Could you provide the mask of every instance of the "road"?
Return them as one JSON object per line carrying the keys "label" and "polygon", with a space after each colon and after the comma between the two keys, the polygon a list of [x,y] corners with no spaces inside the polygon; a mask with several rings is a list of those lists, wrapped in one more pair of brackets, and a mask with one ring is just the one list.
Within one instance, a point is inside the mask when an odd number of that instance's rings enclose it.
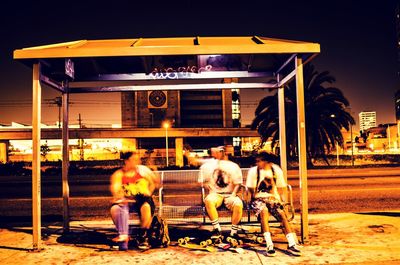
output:
{"label": "road", "polygon": [[[400,210],[400,169],[394,168],[376,168],[378,169],[338,170],[310,170],[308,180],[309,209],[310,213],[346,212],[358,212],[392,210]],[[71,213],[73,217],[82,218],[102,217],[107,216],[110,197],[108,189],[108,176],[82,176],[78,177],[71,177],[70,185],[71,193]],[[0,177],[0,216],[25,216],[31,213],[31,186],[30,179],[19,177],[17,182],[14,177]],[[42,177],[42,215],[61,215],[61,182],[55,177]],[[194,183],[182,185],[172,183],[165,186],[165,203],[172,205],[199,204],[201,199],[198,186]],[[290,171],[288,183],[292,185],[295,208],[300,209],[299,183],[296,171]]]}

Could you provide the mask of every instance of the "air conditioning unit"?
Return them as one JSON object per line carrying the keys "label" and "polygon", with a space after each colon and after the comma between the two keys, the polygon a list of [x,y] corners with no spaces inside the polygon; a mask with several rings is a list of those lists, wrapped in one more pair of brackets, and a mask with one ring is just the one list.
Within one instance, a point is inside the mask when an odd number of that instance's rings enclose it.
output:
{"label": "air conditioning unit", "polygon": [[154,91],[148,91],[148,108],[167,108],[168,106],[168,104],[167,91],[163,91],[158,90]]}

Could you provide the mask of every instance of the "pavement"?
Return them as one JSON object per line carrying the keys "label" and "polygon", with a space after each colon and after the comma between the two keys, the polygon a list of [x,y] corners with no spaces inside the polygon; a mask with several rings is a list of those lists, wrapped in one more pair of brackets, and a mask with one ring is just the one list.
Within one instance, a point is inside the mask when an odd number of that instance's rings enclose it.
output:
{"label": "pavement", "polygon": [[[275,257],[265,257],[263,246],[253,250],[245,250],[243,254],[239,254],[228,251],[220,251],[212,253],[173,246],[166,248],[151,249],[143,253],[134,249],[123,252],[112,250],[107,244],[107,239],[116,234],[110,220],[72,221],[71,226],[72,233],[62,235],[62,225],[58,222],[52,222],[44,223],[42,231],[43,239],[43,250],[36,252],[30,251],[32,247],[31,226],[11,222],[0,225],[0,264],[94,264],[98,265],[107,264],[133,264],[150,265],[169,264],[173,265],[194,264],[249,264],[383,264],[400,264],[400,210],[387,212],[349,213],[321,214],[310,214],[309,219],[310,238],[308,243],[302,245],[302,257],[291,256],[285,252],[286,246],[286,241],[279,227],[272,228],[273,240],[278,251]],[[171,225],[171,236],[178,232],[206,230],[211,227],[195,227],[192,223],[191,227],[175,227]],[[299,236],[300,221],[297,215],[292,224]],[[255,226],[242,226],[247,229],[255,229]],[[229,225],[222,228],[229,231]]]}

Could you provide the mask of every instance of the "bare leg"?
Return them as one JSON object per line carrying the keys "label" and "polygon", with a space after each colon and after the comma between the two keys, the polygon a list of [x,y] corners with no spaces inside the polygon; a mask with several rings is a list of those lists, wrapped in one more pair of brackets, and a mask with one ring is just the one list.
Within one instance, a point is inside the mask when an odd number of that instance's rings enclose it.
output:
{"label": "bare leg", "polygon": [[293,232],[293,228],[292,230],[291,226],[288,221],[286,214],[284,210],[278,210],[278,212],[280,216],[283,227],[284,234],[288,234]]}
{"label": "bare leg", "polygon": [[151,212],[151,208],[149,204],[150,203],[145,202],[141,207],[140,209],[141,217],[141,228],[145,229],[149,229],[151,225],[152,217]]}
{"label": "bare leg", "polygon": [[267,207],[266,207],[261,211],[260,215],[261,227],[263,233],[268,232],[270,232],[269,221],[269,212]]}
{"label": "bare leg", "polygon": [[216,206],[216,202],[209,200],[206,199],[205,201],[205,205],[207,212],[208,215],[211,221],[218,219],[218,214]]}
{"label": "bare leg", "polygon": [[243,209],[243,205],[241,204],[239,205],[234,205],[232,211],[232,225],[238,225],[241,220],[242,216]]}

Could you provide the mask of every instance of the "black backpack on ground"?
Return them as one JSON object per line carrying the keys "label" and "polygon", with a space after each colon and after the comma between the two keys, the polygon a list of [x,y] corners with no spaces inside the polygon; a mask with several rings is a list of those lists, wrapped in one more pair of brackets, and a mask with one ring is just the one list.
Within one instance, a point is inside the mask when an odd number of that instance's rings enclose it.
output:
{"label": "black backpack on ground", "polygon": [[155,215],[152,220],[151,227],[150,227],[148,236],[149,242],[152,248],[163,247],[167,247],[170,243],[170,239],[168,230],[168,226],[166,220],[157,215]]}

